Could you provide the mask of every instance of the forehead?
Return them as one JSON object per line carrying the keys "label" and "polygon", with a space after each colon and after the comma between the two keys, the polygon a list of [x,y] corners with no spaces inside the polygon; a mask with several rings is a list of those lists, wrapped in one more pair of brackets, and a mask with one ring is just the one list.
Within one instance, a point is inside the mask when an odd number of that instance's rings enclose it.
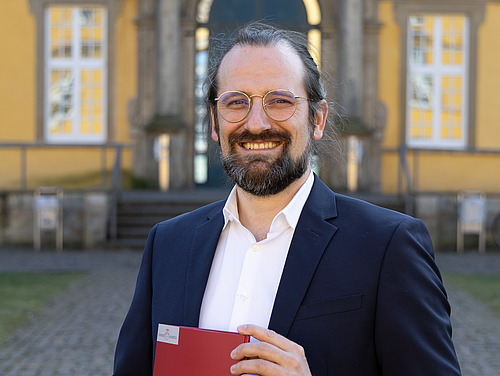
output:
{"label": "forehead", "polygon": [[304,73],[304,65],[294,49],[284,44],[274,46],[237,46],[230,50],[224,58],[219,69],[218,76],[218,80],[219,92],[230,90],[241,90],[253,94],[262,94],[271,89],[287,89],[292,91],[299,95],[304,93],[303,77]]}

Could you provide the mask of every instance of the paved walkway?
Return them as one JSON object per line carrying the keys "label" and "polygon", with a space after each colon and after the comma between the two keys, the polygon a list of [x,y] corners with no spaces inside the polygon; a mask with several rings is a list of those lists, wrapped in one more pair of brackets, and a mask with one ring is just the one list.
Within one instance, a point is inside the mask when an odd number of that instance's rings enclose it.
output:
{"label": "paved walkway", "polygon": [[[484,304],[472,299],[463,292],[454,288],[444,280],[452,309],[453,339],[461,366],[463,376],[500,376],[500,317],[494,315],[492,311]],[[474,253],[467,253],[459,255],[450,253],[440,254],[438,252],[436,259],[442,273],[464,273],[495,274],[500,275],[500,252],[482,254]]]}
{"label": "paved walkway", "polygon": [[[86,271],[83,276],[71,284],[67,290],[52,301],[40,312],[28,318],[24,326],[14,331],[0,347],[0,376],[49,376],[68,375],[90,376],[111,375],[114,349],[118,332],[131,300],[141,256],[139,252],[122,251],[88,252],[49,252],[35,253],[24,250],[0,250],[0,271]],[[454,339],[464,376],[498,376],[500,372],[500,322],[484,304],[478,303],[460,291],[447,286],[453,311]],[[443,272],[476,272],[500,274],[500,251],[493,254],[480,255],[473,253],[461,255],[447,254],[438,254],[437,260]]]}
{"label": "paved walkway", "polygon": [[22,251],[13,252],[0,251],[0,270],[33,271],[88,271],[84,275],[69,286],[68,290],[54,299],[38,314],[29,318],[25,326],[16,330],[0,347],[0,376],[68,376],[72,375],[89,376],[112,375],[113,357],[117,336],[131,300],[141,256],[140,252],[87,252],[37,253]]}

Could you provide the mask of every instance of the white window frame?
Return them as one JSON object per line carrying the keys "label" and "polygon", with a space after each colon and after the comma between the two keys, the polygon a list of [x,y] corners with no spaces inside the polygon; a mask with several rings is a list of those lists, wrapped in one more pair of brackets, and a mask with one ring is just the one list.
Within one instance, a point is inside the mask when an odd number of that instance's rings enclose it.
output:
{"label": "white window frame", "polygon": [[[470,56],[469,37],[470,21],[466,14],[442,14],[427,13],[423,14],[416,14],[410,15],[408,19],[407,38],[408,47],[407,51],[406,104],[406,145],[413,148],[432,149],[440,149],[461,150],[466,148],[468,143],[468,139],[469,77],[469,62]],[[427,75],[432,77],[433,85],[431,108],[433,114],[432,125],[432,137],[428,139],[413,138],[411,134],[411,108],[410,103],[412,90],[411,85],[412,81],[412,77],[419,75]],[[462,112],[461,121],[461,137],[458,139],[445,139],[441,138],[441,83],[440,78],[444,75],[458,75],[463,78],[462,91],[461,96],[462,100],[461,107]],[[463,38],[463,57],[461,65],[441,65],[442,18],[449,15],[458,16],[464,17]],[[421,65],[413,64],[411,56],[413,48],[413,42],[410,18],[416,16],[430,16],[434,17],[433,50],[433,63],[430,65]]]}
{"label": "white window frame", "polygon": [[[107,113],[108,109],[108,85],[107,69],[108,59],[107,55],[108,47],[108,11],[106,7],[94,5],[85,6],[54,4],[54,6],[65,8],[71,8],[73,12],[77,12],[83,8],[100,8],[104,11],[103,34],[102,57],[98,59],[92,58],[81,59],[81,42],[80,38],[78,17],[73,17],[72,24],[72,56],[69,58],[52,58],[50,49],[51,45],[50,38],[50,12],[51,6],[44,9],[45,26],[44,35],[45,56],[44,67],[45,82],[44,89],[44,138],[46,142],[51,143],[74,144],[98,144],[105,143],[107,139],[108,125],[107,126],[108,117]],[[72,105],[73,110],[72,119],[72,132],[67,134],[52,134],[50,131],[50,100],[51,70],[55,68],[72,71],[75,81],[73,86]],[[103,89],[101,98],[102,118],[102,129],[100,134],[85,134],[80,131],[81,119],[81,101],[80,97],[81,91],[81,71],[85,69],[100,69],[102,73],[102,77]]]}

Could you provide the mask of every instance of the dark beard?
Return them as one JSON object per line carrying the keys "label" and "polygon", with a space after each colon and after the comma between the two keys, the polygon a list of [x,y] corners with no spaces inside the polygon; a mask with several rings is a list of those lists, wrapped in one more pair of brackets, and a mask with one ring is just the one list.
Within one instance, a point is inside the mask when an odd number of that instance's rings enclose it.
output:
{"label": "dark beard", "polygon": [[[304,175],[310,163],[311,149],[310,144],[299,158],[295,161],[290,154],[290,135],[273,131],[265,131],[256,135],[244,130],[244,132],[238,135],[230,135],[228,142],[230,146],[230,153],[226,156],[222,156],[222,164],[227,174],[233,183],[237,185],[250,194],[257,196],[268,196],[276,194],[284,190],[292,183]],[[236,145],[241,142],[262,141],[269,141],[267,140],[282,141],[282,153],[274,160],[262,155],[258,155],[242,159],[236,155]]]}

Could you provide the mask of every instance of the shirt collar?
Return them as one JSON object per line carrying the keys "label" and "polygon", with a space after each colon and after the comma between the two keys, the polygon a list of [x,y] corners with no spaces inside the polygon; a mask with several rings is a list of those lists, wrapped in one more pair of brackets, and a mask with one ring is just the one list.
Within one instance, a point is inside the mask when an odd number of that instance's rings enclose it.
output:
{"label": "shirt collar", "polygon": [[[292,229],[296,228],[300,215],[310,193],[314,182],[314,173],[311,171],[305,183],[300,188],[286,207],[279,212],[275,217],[271,225],[270,233],[276,229],[276,226],[283,227],[279,223],[285,220]],[[227,225],[229,221],[234,221],[240,224],[237,203],[236,185],[235,185],[230,193],[223,209],[224,221],[224,229]]]}
{"label": "shirt collar", "polygon": [[301,187],[289,203],[275,218],[276,219],[280,214],[284,215],[289,225],[294,229],[296,228],[300,215],[310,193],[314,182],[314,175],[312,171],[311,171],[305,183]]}

